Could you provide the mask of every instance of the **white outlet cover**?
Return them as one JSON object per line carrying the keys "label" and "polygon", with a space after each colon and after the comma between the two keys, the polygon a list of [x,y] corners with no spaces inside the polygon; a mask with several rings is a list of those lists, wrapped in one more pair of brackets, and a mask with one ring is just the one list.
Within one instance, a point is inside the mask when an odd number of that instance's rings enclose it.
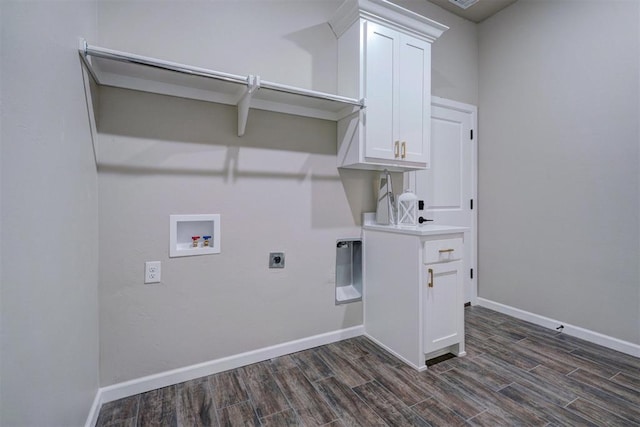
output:
{"label": "white outlet cover", "polygon": [[153,261],[151,262],[145,262],[145,284],[154,283],[161,283],[161,261]]}

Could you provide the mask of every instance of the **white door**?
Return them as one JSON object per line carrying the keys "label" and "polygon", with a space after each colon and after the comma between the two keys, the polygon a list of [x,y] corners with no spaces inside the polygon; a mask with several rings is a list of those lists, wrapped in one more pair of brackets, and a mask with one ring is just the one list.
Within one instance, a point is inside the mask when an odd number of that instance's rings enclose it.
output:
{"label": "white door", "polygon": [[477,206],[476,194],[477,156],[476,107],[432,96],[431,127],[431,164],[429,169],[407,173],[408,184],[415,192],[419,200],[424,201],[424,209],[418,214],[426,219],[433,219],[432,224],[452,225],[469,227],[471,231],[465,234],[463,277],[465,302],[475,303],[477,296]]}

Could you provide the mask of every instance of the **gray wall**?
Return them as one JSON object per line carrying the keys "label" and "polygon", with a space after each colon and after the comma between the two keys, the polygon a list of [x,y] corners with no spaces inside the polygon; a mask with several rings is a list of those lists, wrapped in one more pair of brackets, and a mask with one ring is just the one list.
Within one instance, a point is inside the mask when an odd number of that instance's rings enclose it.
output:
{"label": "gray wall", "polygon": [[482,297],[638,344],[640,340],[639,213],[639,5],[637,1],[527,1],[521,0],[479,26],[480,143],[479,148],[479,292]]}
{"label": "gray wall", "polygon": [[71,426],[84,424],[98,387],[97,230],[97,178],[88,124],[81,71],[77,49],[79,36],[93,37],[97,26],[95,2],[22,2],[4,1],[0,3],[2,36],[1,91],[2,95],[1,195],[1,305],[0,424],[7,426]]}
{"label": "gray wall", "polygon": [[[101,92],[99,129],[101,385],[105,385],[363,323],[361,303],[334,306],[335,242],[338,238],[360,236],[360,213],[374,210],[373,194],[374,172],[336,170],[336,123],[260,111],[251,111],[245,137],[237,138],[235,108],[219,105],[109,88]],[[99,4],[100,45],[239,74],[258,73],[264,79],[330,92],[336,92],[336,41],[326,22],[341,1],[221,1],[184,4],[180,2],[103,2]],[[222,253],[218,255],[168,259],[169,214],[216,213],[222,214]],[[474,25],[436,9],[452,28],[450,37],[454,44],[468,46],[461,51],[440,52],[438,60],[446,70],[464,61],[471,72],[452,75],[449,91],[462,101],[476,100],[475,57],[460,59],[460,55],[475,45]],[[162,285],[143,285],[144,261],[162,260]],[[286,268],[277,272],[266,267],[269,251],[285,251]]]}
{"label": "gray wall", "polygon": [[450,28],[432,45],[432,94],[441,97],[473,105],[478,105],[478,58],[477,25],[472,22],[454,15],[442,8],[424,0],[393,0],[394,3],[448,26]]}

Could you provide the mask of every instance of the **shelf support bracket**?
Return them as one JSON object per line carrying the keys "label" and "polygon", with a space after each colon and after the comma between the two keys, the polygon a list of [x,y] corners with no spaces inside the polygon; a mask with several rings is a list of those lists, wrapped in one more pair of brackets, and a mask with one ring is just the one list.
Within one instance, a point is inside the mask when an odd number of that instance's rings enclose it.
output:
{"label": "shelf support bracket", "polygon": [[244,135],[248,118],[248,114],[253,94],[260,88],[260,77],[256,75],[249,75],[247,78],[247,89],[240,100],[237,105],[238,113],[238,136],[240,137]]}

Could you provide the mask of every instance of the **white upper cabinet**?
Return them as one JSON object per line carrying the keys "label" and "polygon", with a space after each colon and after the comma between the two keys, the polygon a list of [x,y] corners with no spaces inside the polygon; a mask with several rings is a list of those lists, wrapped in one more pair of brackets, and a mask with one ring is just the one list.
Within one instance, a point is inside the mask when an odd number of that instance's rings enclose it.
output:
{"label": "white upper cabinet", "polygon": [[346,117],[338,122],[338,166],[351,168],[403,170],[422,169],[429,167],[431,76],[431,44],[447,27],[383,0],[351,0],[341,5],[330,24],[338,39],[338,91],[340,95],[365,100],[366,108],[357,114]]}

